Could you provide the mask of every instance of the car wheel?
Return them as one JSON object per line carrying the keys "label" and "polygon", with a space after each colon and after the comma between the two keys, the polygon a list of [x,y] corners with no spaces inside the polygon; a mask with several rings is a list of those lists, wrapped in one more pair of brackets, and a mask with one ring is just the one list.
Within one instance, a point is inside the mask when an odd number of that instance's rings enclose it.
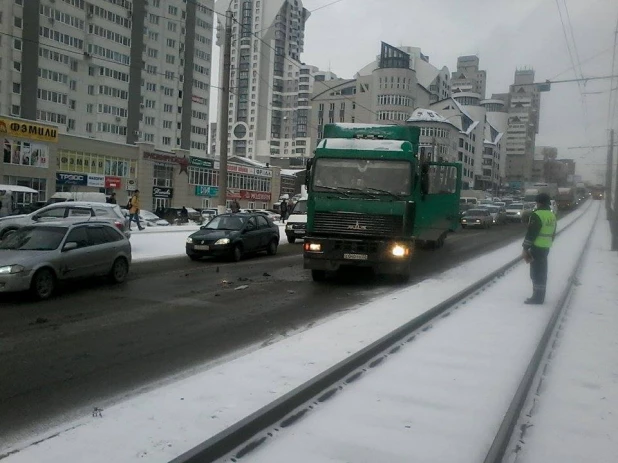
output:
{"label": "car wheel", "polygon": [[238,262],[242,259],[243,253],[243,251],[241,246],[242,245],[236,244],[232,250],[232,254],[231,257],[234,262]]}
{"label": "car wheel", "polygon": [[0,236],[0,241],[3,240],[16,231],[18,230],[16,229],[10,228],[12,229],[8,229],[4,230]]}
{"label": "car wheel", "polygon": [[322,282],[326,280],[326,271],[322,270],[317,270],[313,269],[315,270],[311,270],[312,280],[315,282]]}
{"label": "car wheel", "polygon": [[267,254],[272,256],[276,254],[277,253],[278,243],[276,239],[274,239],[270,241],[267,248]]}
{"label": "car wheel", "polygon": [[188,257],[193,261],[197,261],[201,259],[201,256],[194,254],[188,254]]}
{"label": "car wheel", "polygon": [[31,292],[38,300],[45,300],[50,298],[54,293],[56,285],[56,279],[54,273],[49,269],[45,268],[37,271],[33,277],[31,283]]}
{"label": "car wheel", "polygon": [[287,237],[287,239],[288,243],[293,244],[295,243],[296,239],[296,237],[292,236],[291,237]]}
{"label": "car wheel", "polygon": [[118,257],[114,262],[111,270],[109,275],[112,282],[118,284],[122,283],[126,280],[129,270],[129,266],[127,260],[122,257]]}

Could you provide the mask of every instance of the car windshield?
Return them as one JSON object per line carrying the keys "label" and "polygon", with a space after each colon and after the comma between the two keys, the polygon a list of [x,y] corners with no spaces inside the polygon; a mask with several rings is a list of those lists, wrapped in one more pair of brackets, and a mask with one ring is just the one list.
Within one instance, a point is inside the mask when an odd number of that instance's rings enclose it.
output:
{"label": "car windshield", "polygon": [[299,214],[306,215],[307,213],[307,201],[298,201],[293,209],[291,214]]}
{"label": "car windshield", "polygon": [[411,164],[406,161],[393,161],[357,159],[323,159],[316,159],[313,180],[313,191],[324,191],[341,190],[342,192],[359,190],[378,195],[382,194],[409,195],[411,190]]}
{"label": "car windshield", "polygon": [[23,227],[7,237],[0,244],[0,249],[9,250],[16,250],[31,251],[35,250],[44,251],[51,251],[57,249],[60,245],[68,229],[67,227]]}
{"label": "car windshield", "polygon": [[244,226],[247,220],[247,217],[226,215],[224,216],[217,216],[206,225],[202,227],[203,229],[226,230],[241,230]]}
{"label": "car windshield", "polygon": [[509,205],[508,208],[511,209],[517,210],[518,209],[523,209],[523,204],[519,203],[513,203]]}
{"label": "car windshield", "polygon": [[467,211],[465,215],[468,216],[485,216],[489,214],[489,211],[484,209],[472,209],[468,211]]}

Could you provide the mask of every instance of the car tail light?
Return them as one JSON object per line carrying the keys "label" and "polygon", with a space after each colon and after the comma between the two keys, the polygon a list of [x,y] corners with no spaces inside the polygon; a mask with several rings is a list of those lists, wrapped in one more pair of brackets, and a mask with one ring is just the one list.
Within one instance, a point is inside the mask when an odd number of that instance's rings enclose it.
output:
{"label": "car tail light", "polygon": [[115,221],[114,223],[117,228],[121,231],[125,230],[124,229],[124,225],[123,223],[119,221]]}

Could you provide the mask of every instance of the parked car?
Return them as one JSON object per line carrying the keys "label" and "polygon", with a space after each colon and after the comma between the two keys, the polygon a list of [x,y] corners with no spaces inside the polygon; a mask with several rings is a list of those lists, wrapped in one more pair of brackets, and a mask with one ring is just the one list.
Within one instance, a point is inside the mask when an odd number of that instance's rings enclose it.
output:
{"label": "parked car", "polygon": [[10,235],[0,243],[0,292],[13,292],[30,290],[35,297],[42,300],[51,297],[60,281],[77,279],[95,276],[108,276],[113,282],[120,283],[126,279],[131,263],[131,245],[126,236],[116,227],[104,221],[58,221],[24,226]]}
{"label": "parked car", "polygon": [[205,208],[207,209],[202,209],[200,212],[203,219],[204,223],[208,223],[211,220],[218,215],[218,209],[214,208]]}
{"label": "parked car", "polygon": [[506,215],[508,220],[511,221],[523,222],[527,221],[532,210],[527,203],[523,203],[512,203],[506,206]]}
{"label": "parked car", "polygon": [[[150,211],[146,210],[140,210],[139,214],[140,222],[143,222],[146,226],[150,227],[157,226],[168,226],[171,224],[167,220],[159,218],[158,216]],[[130,212],[126,209],[122,209],[123,214],[128,220],[130,217]]]}
{"label": "parked car", "polygon": [[461,219],[461,224],[462,228],[475,227],[486,228],[490,228],[493,222],[493,219],[488,209],[474,208],[466,211]]}
{"label": "parked car", "polygon": [[254,210],[250,210],[250,212],[259,213],[257,214],[262,214],[269,218],[273,221],[279,221],[281,217],[280,214],[274,212],[269,210],[261,209],[252,209]]}
{"label": "parked car", "polygon": [[307,213],[307,199],[302,199],[297,202],[287,218],[287,222],[285,227],[285,231],[288,242],[291,244],[295,243],[296,239],[302,239],[306,235]]}
{"label": "parked car", "polygon": [[14,232],[24,226],[32,225],[37,223],[48,222],[71,219],[72,220],[82,220],[93,217],[100,221],[105,221],[116,227],[128,237],[130,237],[129,224],[128,220],[121,211],[120,206],[106,203],[97,203],[72,201],[52,204],[26,215],[19,215],[6,217],[0,219],[0,240],[5,239],[9,234]]}
{"label": "parked car", "polygon": [[241,213],[229,214],[220,214],[187,238],[186,243],[186,254],[194,261],[206,256],[221,257],[228,257],[235,261],[241,260],[244,254],[265,251],[270,255],[276,254],[280,238],[279,233],[279,227],[261,213]]}

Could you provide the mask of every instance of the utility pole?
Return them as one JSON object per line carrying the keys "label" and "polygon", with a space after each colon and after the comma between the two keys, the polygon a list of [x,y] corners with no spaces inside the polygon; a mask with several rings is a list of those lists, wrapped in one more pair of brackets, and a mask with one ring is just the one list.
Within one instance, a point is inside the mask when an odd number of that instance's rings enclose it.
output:
{"label": "utility pole", "polygon": [[605,192],[606,212],[608,220],[612,220],[612,211],[611,207],[612,197],[612,185],[613,155],[614,133],[613,128],[610,132],[610,142],[608,148],[607,160],[606,173]]}
{"label": "utility pole", "polygon": [[[614,180],[614,209],[612,212],[612,221],[611,225],[612,237],[612,251],[618,251],[618,164],[616,164],[616,177]],[[613,163],[614,138],[614,128],[609,132],[610,140],[610,145],[609,149],[612,150],[612,161]],[[609,177],[612,178],[612,170],[613,164],[609,168]],[[610,197],[605,200],[609,203],[611,202]],[[611,203],[610,206],[611,209]]]}
{"label": "utility pole", "polygon": [[218,127],[220,160],[219,158],[219,202],[218,209],[219,213],[225,213],[226,209],[227,191],[227,175],[228,153],[229,108],[230,84],[231,49],[233,12],[228,9],[226,12],[225,33],[223,55],[223,64],[221,88],[221,98],[219,102],[221,118],[221,127]]}

